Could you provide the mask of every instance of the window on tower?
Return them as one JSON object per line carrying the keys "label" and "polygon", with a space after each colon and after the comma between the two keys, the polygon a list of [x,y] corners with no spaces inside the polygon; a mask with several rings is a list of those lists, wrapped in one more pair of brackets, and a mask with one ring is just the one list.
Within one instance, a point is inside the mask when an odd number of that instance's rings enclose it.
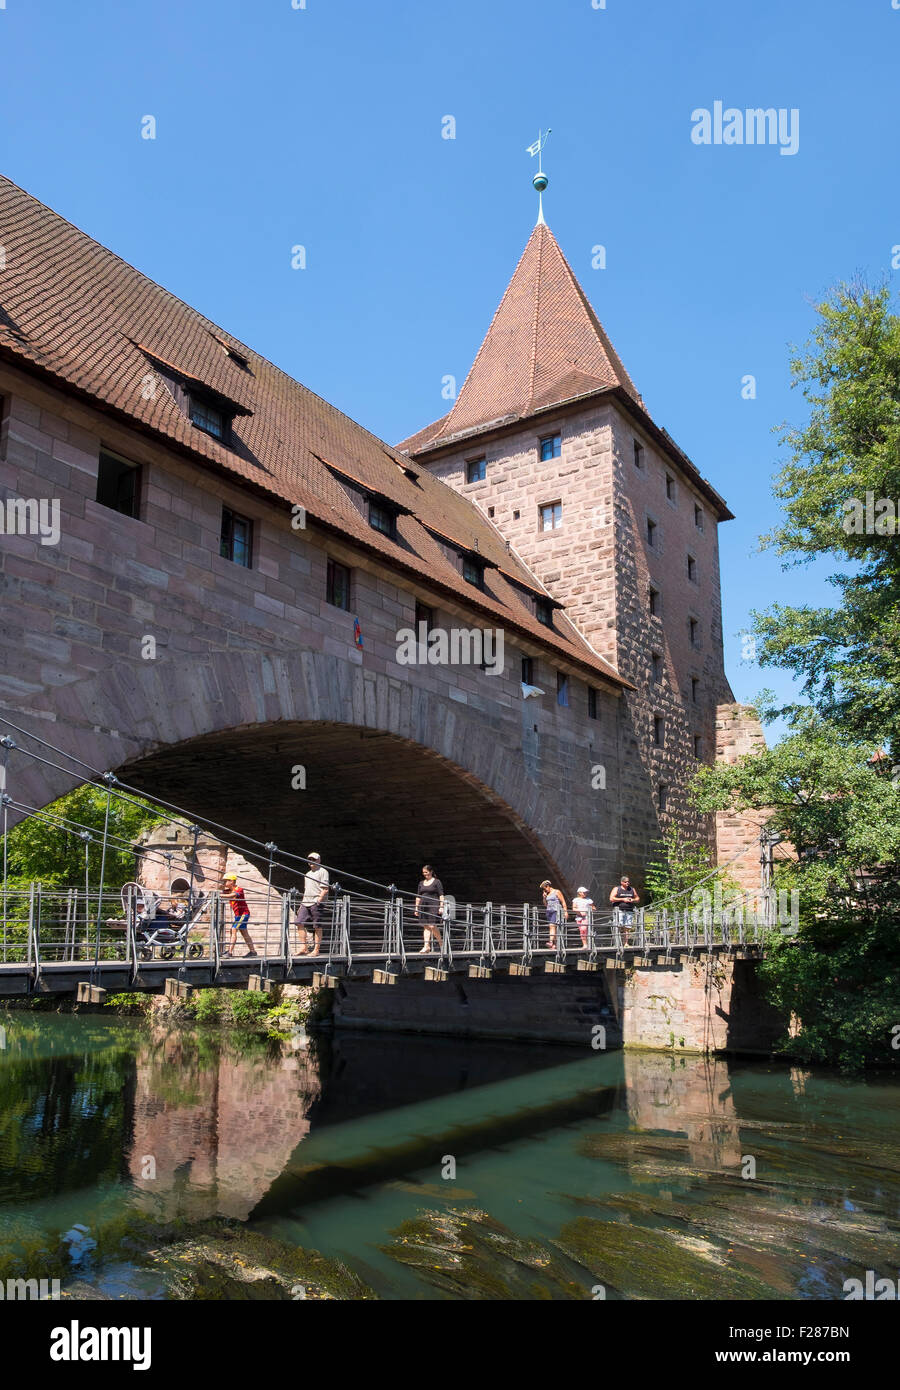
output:
{"label": "window on tower", "polygon": [[651,584],[648,590],[648,605],[650,616],[659,616],[661,608],[660,592],[658,588]]}
{"label": "window on tower", "polygon": [[539,509],[540,531],[548,531],[560,528],[562,523],[562,503],[559,501],[542,505]]}
{"label": "window on tower", "polygon": [[635,467],[643,468],[644,464],[644,449],[642,444],[636,438],[633,442],[633,455]]}
{"label": "window on tower", "polygon": [[472,483],[484,481],[486,476],[486,459],[482,458],[467,461],[466,466],[466,479],[467,483]]}
{"label": "window on tower", "polygon": [[540,461],[547,461],[561,456],[561,434],[554,434],[554,435],[541,438],[539,447]]}

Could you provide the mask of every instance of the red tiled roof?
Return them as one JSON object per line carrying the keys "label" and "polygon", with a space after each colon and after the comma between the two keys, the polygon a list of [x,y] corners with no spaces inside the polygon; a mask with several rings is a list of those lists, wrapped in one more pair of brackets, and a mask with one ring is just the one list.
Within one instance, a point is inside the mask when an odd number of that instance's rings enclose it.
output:
{"label": "red tiled roof", "polygon": [[[287,504],[304,506],[309,518],[441,588],[458,594],[469,607],[488,613],[495,623],[525,631],[543,646],[619,685],[628,685],[564,617],[555,633],[542,626],[501,571],[532,589],[544,589],[474,505],[109,251],[0,175],[0,238],[7,264],[0,278],[0,355],[51,380],[191,456],[197,463]],[[159,376],[155,392],[145,389],[155,363],[167,363],[247,413],[236,415],[230,448],[193,425]],[[395,540],[371,528],[323,458],[402,508]],[[427,526],[453,537],[489,562],[483,593],[467,585]],[[245,359],[246,367],[228,355],[223,344]]]}
{"label": "red tiled roof", "polygon": [[652,421],[637,390],[548,226],[540,222],[534,229],[452,410],[446,415],[402,441],[397,447],[412,459],[475,435],[518,422],[536,413],[575,402],[602,391],[614,393],[677,462],[724,519],[732,517],[727,505],[670,437]]}
{"label": "red tiled roof", "polygon": [[508,417],[517,418],[591,390],[621,386],[637,400],[638,393],[549,228],[541,222],[534,229],[453,408],[426,440],[424,430],[400,447],[413,449]]}

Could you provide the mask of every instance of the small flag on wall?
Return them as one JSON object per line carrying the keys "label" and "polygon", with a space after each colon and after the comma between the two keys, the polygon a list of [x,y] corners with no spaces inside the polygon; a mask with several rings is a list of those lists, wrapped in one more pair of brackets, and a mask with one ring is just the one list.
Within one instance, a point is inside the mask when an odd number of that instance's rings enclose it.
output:
{"label": "small flag on wall", "polygon": [[354,637],[355,645],[359,648],[363,648],[364,644],[360,624],[358,618],[354,618]]}

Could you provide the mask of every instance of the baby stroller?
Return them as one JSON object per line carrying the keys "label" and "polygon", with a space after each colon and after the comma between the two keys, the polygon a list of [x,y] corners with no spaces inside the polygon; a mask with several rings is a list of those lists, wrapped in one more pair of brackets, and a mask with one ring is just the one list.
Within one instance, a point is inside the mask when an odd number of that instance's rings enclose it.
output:
{"label": "baby stroller", "polygon": [[181,917],[163,908],[161,896],[135,882],[128,882],[122,887],[122,900],[127,918],[132,906],[135,914],[135,940],[138,956],[143,960],[151,960],[156,949],[161,959],[171,960],[187,946],[187,955],[192,958],[203,956],[202,942],[188,942],[189,935],[208,906],[207,896],[201,893],[195,900],[188,902]]}

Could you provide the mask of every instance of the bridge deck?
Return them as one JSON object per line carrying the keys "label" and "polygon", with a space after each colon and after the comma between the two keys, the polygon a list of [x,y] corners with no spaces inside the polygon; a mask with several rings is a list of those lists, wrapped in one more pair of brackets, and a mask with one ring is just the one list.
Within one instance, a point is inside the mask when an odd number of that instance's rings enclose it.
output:
{"label": "bridge deck", "polygon": [[[238,957],[217,962],[210,958],[141,962],[134,966],[121,960],[43,962],[39,968],[26,962],[0,963],[0,997],[13,997],[72,994],[83,981],[95,984],[111,992],[162,992],[166,979],[178,979],[195,988],[245,988],[250,976],[259,974],[274,981],[310,985],[314,975],[363,980],[372,978],[375,970],[389,970],[401,976],[422,977],[428,967],[438,967],[452,974],[468,974],[469,966],[483,962],[479,951],[454,953],[452,960],[441,960],[437,954],[407,956],[403,963],[382,953],[361,953],[348,963],[330,960],[326,955],[294,957]],[[594,960],[599,968],[626,968],[640,961],[657,965],[691,956],[724,953],[754,954],[758,948],[717,943],[697,948],[653,945],[597,948],[592,954],[586,950],[569,951],[561,958],[551,950],[534,950],[529,962],[535,973],[547,973],[548,964],[574,970]],[[496,973],[509,973],[509,966],[521,961],[521,951],[498,951],[493,960],[484,963]]]}

